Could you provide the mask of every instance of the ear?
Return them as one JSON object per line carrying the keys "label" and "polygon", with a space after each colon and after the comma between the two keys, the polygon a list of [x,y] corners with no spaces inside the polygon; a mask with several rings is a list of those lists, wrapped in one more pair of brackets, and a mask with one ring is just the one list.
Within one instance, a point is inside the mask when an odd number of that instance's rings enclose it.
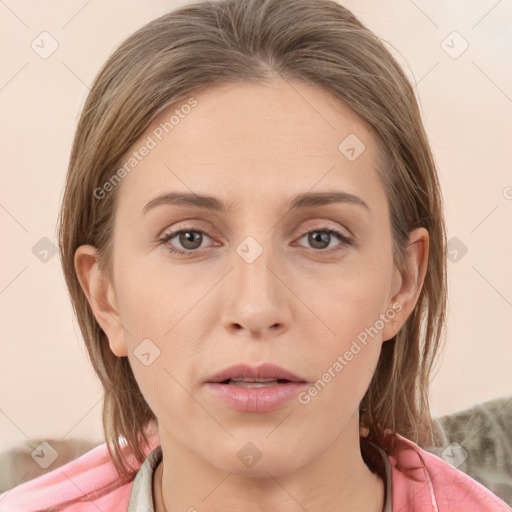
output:
{"label": "ear", "polygon": [[107,278],[101,274],[98,264],[98,253],[96,248],[91,245],[80,245],[75,252],[74,263],[76,272],[81,286],[85,294],[96,319],[99,324],[108,337],[110,347],[113,353],[118,357],[127,356],[127,347],[117,303],[114,289],[112,284]]}
{"label": "ear", "polygon": [[429,234],[427,230],[421,227],[411,231],[409,238],[409,243],[406,250],[406,269],[401,272],[396,268],[393,278],[393,292],[391,297],[389,306],[395,313],[394,318],[385,324],[382,334],[383,334],[382,341],[387,341],[396,335],[414,309],[422,289],[427,268],[429,248]]}

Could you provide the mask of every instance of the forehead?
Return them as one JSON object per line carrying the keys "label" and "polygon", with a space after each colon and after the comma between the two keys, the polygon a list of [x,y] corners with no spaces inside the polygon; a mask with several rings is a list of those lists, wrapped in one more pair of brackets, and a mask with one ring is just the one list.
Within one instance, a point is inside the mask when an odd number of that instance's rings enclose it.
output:
{"label": "forehead", "polygon": [[121,182],[120,202],[139,212],[159,192],[174,190],[201,194],[216,191],[216,195],[231,204],[239,200],[257,202],[280,193],[292,196],[311,189],[322,190],[341,186],[348,193],[365,193],[367,197],[379,192],[379,185],[375,168],[377,157],[376,143],[370,130],[351,110],[325,90],[301,83],[277,79],[262,85],[238,84],[224,84],[193,94],[168,108],[156,119],[128,151],[122,164],[132,160],[132,165]]}

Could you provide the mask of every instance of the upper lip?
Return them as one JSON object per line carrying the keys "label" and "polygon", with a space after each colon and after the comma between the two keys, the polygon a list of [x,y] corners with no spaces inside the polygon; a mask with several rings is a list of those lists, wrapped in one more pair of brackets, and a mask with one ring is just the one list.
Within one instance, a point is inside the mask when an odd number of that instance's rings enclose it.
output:
{"label": "upper lip", "polygon": [[291,372],[283,368],[271,363],[265,363],[258,366],[253,366],[241,363],[241,364],[232,365],[209,377],[206,381],[212,383],[225,381],[231,379],[243,378],[248,379],[273,379],[278,380],[280,379],[295,382],[306,382],[305,380]]}

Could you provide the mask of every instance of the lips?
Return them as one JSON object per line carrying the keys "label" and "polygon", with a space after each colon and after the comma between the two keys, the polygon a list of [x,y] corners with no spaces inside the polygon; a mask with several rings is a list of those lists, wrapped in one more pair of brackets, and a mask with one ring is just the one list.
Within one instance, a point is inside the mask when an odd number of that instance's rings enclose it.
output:
{"label": "lips", "polygon": [[308,384],[306,380],[290,371],[268,362],[256,367],[245,364],[238,364],[227,368],[209,377],[205,382],[205,391],[218,402],[232,409],[245,413],[267,413],[278,409],[290,403]]}
{"label": "lips", "polygon": [[[295,382],[296,383],[304,383],[308,381],[290,371],[271,363],[265,363],[256,367],[245,364],[238,364],[228,367],[206,379],[205,383],[219,383],[235,385],[243,387],[266,387],[283,383]],[[253,385],[247,386],[248,383]]]}

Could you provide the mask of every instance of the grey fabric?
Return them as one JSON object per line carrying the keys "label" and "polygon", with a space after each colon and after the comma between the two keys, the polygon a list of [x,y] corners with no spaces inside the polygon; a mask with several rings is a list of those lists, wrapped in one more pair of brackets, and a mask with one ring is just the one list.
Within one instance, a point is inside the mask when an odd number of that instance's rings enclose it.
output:
{"label": "grey fabric", "polygon": [[158,446],[148,455],[138,471],[133,483],[127,510],[127,512],[154,512],[153,485],[153,479],[155,470],[162,459],[162,451],[161,446]]}
{"label": "grey fabric", "polygon": [[443,438],[442,447],[422,447],[426,450],[442,458],[473,478],[499,497],[512,507],[512,397],[508,396],[484,402],[452,414],[442,416],[435,419]]}
{"label": "grey fabric", "polygon": [[382,512],[392,512],[392,470],[388,455],[386,453],[381,447],[374,443],[372,443],[382,456],[385,464],[386,471],[385,492],[385,504]]}

